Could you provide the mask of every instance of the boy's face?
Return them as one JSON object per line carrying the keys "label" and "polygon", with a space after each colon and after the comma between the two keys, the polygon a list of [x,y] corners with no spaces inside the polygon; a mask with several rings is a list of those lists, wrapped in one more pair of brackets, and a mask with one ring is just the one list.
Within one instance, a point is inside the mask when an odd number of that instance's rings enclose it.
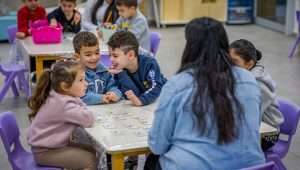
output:
{"label": "boy's face", "polygon": [[119,69],[117,70],[127,69],[128,67],[132,62],[135,57],[133,49],[129,51],[125,54],[123,50],[119,48],[111,49],[113,48],[109,47],[109,51],[110,57],[112,64],[113,69]]}
{"label": "boy's face", "polygon": [[134,16],[135,12],[136,12],[136,8],[132,6],[133,7],[128,7],[124,5],[120,5],[122,6],[117,6],[117,8],[119,15],[123,17],[124,18],[129,18],[133,16]]}
{"label": "boy's face", "polygon": [[37,8],[38,4],[38,0],[25,0],[25,5],[31,10],[35,10]]}
{"label": "boy's face", "polygon": [[64,0],[61,0],[60,4],[62,11],[66,14],[72,14],[76,6],[76,5],[75,3]]}
{"label": "boy's face", "polygon": [[88,47],[85,46],[81,47],[79,55],[78,53],[75,54],[76,58],[78,58],[81,64],[82,64],[86,67],[90,69],[96,69],[98,63],[100,58],[100,51],[98,43],[97,45]]}
{"label": "boy's face", "polygon": [[242,57],[237,54],[236,54],[234,49],[231,49],[229,50],[231,59],[234,64],[245,69],[249,70],[253,67],[254,63],[252,60],[250,62],[246,62]]}

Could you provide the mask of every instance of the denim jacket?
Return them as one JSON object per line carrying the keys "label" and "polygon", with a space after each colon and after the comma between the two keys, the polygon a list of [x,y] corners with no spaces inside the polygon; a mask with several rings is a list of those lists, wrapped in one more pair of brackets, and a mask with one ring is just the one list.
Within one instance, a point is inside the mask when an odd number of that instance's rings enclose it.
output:
{"label": "denim jacket", "polygon": [[[243,108],[242,121],[237,121],[238,135],[231,143],[219,145],[217,141],[218,137],[218,132],[216,123],[212,117],[212,113],[209,114],[205,117],[207,125],[207,134],[202,134],[197,127],[198,121],[192,109],[192,99],[195,92],[195,86],[192,71],[186,71],[172,77],[165,85],[162,90],[158,107],[155,114],[153,123],[149,133],[148,143],[151,150],[154,154],[160,155],[160,164],[163,170],[214,170],[218,169],[223,170],[232,170],[247,167],[258,164],[264,163],[264,155],[260,146],[260,136],[259,132],[261,119],[260,103],[261,105],[260,94],[260,90],[253,76],[246,70],[235,67],[232,68],[236,80],[235,89],[235,95]],[[208,104],[208,109],[213,107]],[[213,109],[209,109],[209,112],[213,112]]]}
{"label": "denim jacket", "polygon": [[102,98],[103,94],[104,94],[110,91],[115,93],[117,96],[121,97],[122,95],[121,91],[119,90],[113,77],[102,64],[99,64],[96,68],[96,70],[94,70],[87,68],[85,73],[86,77],[85,78],[88,83],[88,85],[87,90],[85,96],[82,97],[82,99],[87,105],[91,105],[103,103]]}

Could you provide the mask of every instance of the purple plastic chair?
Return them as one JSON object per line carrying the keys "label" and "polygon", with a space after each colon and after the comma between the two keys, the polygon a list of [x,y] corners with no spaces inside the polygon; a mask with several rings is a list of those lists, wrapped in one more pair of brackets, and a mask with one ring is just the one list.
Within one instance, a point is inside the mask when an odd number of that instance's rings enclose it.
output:
{"label": "purple plastic chair", "polygon": [[299,106],[298,106],[292,102],[282,98],[278,98],[279,105],[279,109],[282,113],[284,117],[284,122],[281,124],[280,129],[280,134],[283,134],[288,136],[288,140],[279,139],[277,143],[271,148],[267,151],[265,153],[266,155],[273,154],[277,154],[281,159],[285,157],[288,152],[289,148],[291,144],[292,138],[296,131],[300,115],[300,110]]}
{"label": "purple plastic chair", "polygon": [[21,144],[19,138],[20,134],[19,130],[14,114],[11,112],[5,112],[0,114],[0,135],[6,151],[8,156],[8,159],[11,165],[13,170],[61,170],[60,168],[48,167],[38,166],[35,162],[32,153],[29,152],[24,149]]}
{"label": "purple plastic chair", "polygon": [[298,36],[292,47],[291,51],[290,51],[288,56],[290,57],[288,58],[292,58],[294,55],[295,51],[297,47],[300,42],[300,11],[296,11],[296,16],[299,29],[298,27],[299,31],[298,29]]}
{"label": "purple plastic chair", "polygon": [[151,44],[150,51],[151,52],[152,52],[154,56],[155,56],[158,50],[161,38],[161,35],[157,32],[151,32],[150,37]]}
{"label": "purple plastic chair", "polygon": [[286,170],[286,168],[284,164],[283,164],[281,160],[277,154],[268,154],[270,155],[266,155],[266,161],[269,162],[274,162],[276,166],[277,169],[280,170]]}
{"label": "purple plastic chair", "polygon": [[12,25],[7,28],[8,39],[9,43],[12,43],[10,44],[14,43],[16,37],[17,29],[17,25]]}
{"label": "purple plastic chair", "polygon": [[[19,88],[20,89],[22,89],[25,93],[26,97],[29,97],[31,94],[31,90],[29,86],[29,84],[25,77],[25,72],[26,74],[27,70],[25,67],[25,65],[20,64],[16,64],[10,63],[12,64],[0,64],[0,72],[5,76],[5,80],[3,86],[1,87],[0,94],[0,103],[8,91],[8,90],[11,86],[14,96],[19,96],[18,88],[17,88],[15,80],[17,77]],[[14,43],[17,27],[16,29],[16,25],[13,26],[10,26],[7,30],[9,42]]]}
{"label": "purple plastic chair", "polygon": [[243,170],[278,170],[275,164],[273,163],[275,162],[266,162],[268,163],[261,164],[246,168],[240,169]]}
{"label": "purple plastic chair", "polygon": [[112,62],[111,62],[109,54],[101,54],[101,62],[104,66],[109,67],[111,66]]}

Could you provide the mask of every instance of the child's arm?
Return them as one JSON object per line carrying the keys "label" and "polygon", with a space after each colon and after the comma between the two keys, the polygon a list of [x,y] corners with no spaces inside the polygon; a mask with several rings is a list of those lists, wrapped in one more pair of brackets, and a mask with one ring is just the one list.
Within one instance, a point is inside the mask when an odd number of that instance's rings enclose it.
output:
{"label": "child's arm", "polygon": [[135,95],[139,96],[141,93],[140,89],[139,89],[128,75],[126,71],[124,71],[120,72],[121,73],[115,75],[115,78],[118,84],[119,88],[124,95],[126,91],[131,90],[133,91]]}
{"label": "child's arm", "polygon": [[68,101],[70,102],[67,102],[64,108],[63,119],[64,119],[68,122],[74,123],[84,127],[87,128],[92,126],[94,122],[94,117],[93,113],[86,108],[83,104],[81,105],[72,101]]}
{"label": "child's arm", "polygon": [[28,19],[28,15],[24,10],[20,10],[19,12],[18,10],[17,17],[17,24],[18,30],[17,35],[16,33],[17,38],[24,38],[28,35],[29,31],[28,33],[29,28],[28,25],[29,21]]}
{"label": "child's arm", "polygon": [[[117,101],[122,97],[122,93],[118,88],[117,84],[113,77],[113,76],[110,75],[107,80],[107,84],[106,91],[107,91],[109,96],[112,98],[112,101],[116,102]],[[119,98],[116,101],[114,100],[113,99],[117,98],[116,97]],[[114,93],[114,95],[112,94],[110,93]]]}
{"label": "child's arm", "polygon": [[161,76],[163,75],[161,75],[158,63],[155,61],[150,67],[149,71],[148,72],[146,81],[150,84],[151,84],[151,88],[150,86],[149,89],[140,95],[139,96],[137,95],[141,101],[143,105],[147,105],[154,102],[159,96],[161,91],[162,87],[166,81],[166,79]]}
{"label": "child's arm", "polygon": [[109,102],[106,95],[102,94],[99,94],[91,92],[87,92],[86,95],[81,98],[83,102],[87,104],[88,105],[93,105],[105,103],[109,103]]}
{"label": "child's arm", "polygon": [[54,10],[54,11],[48,14],[47,19],[50,24],[49,25],[53,27],[57,27],[58,23],[56,18],[56,14],[57,12],[56,11],[58,10]]}
{"label": "child's arm", "polygon": [[141,38],[142,34],[146,31],[146,26],[144,25],[148,24],[142,19],[140,19],[138,20],[129,27],[128,30],[134,34],[138,40]]}
{"label": "child's arm", "polygon": [[79,12],[77,10],[74,15],[74,18],[72,24],[72,32],[77,33],[81,30],[81,16]]}

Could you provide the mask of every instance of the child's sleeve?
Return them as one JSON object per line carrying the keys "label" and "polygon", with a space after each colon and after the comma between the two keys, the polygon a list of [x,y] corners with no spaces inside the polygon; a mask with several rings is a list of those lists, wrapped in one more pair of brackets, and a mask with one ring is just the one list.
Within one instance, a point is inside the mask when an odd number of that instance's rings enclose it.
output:
{"label": "child's sleeve", "polygon": [[107,83],[106,92],[113,92],[120,98],[122,97],[122,93],[118,88],[118,86],[116,82],[113,77],[113,76],[110,75],[108,78]]}
{"label": "child's sleeve", "polygon": [[29,30],[28,25],[28,15],[23,9],[22,7],[22,9],[18,11],[17,16],[17,22],[18,32],[22,32],[26,34],[27,36],[28,34],[28,28]]}
{"label": "child's sleeve", "polygon": [[94,105],[103,103],[102,99],[103,95],[104,94],[99,94],[87,91],[85,95],[86,96],[84,96],[81,98],[83,102],[87,104],[88,105]]}
{"label": "child's sleeve", "polygon": [[141,92],[134,82],[132,80],[128,75],[126,71],[122,71],[122,72],[116,75],[115,76],[117,83],[119,87],[119,88],[124,95],[126,91],[131,90],[135,93],[136,96],[138,96],[142,93]]}
{"label": "child's sleeve", "polygon": [[64,108],[63,119],[64,119],[68,122],[80,125],[81,126],[87,128],[92,126],[94,122],[94,116],[92,112],[87,109],[84,105],[78,105],[80,104],[73,102],[75,101],[70,101],[68,102],[67,102]]}
{"label": "child's sleeve", "polygon": [[148,23],[144,23],[146,22],[142,19],[139,19],[135,22],[131,24],[133,25],[130,25],[129,30],[131,32],[135,35],[138,40],[140,39],[142,35],[146,30],[146,24]]}
{"label": "child's sleeve", "polygon": [[161,75],[158,63],[156,61],[149,67],[146,80],[149,84],[150,82],[151,87],[146,91],[139,96],[138,96],[141,101],[143,105],[147,105],[152,103],[159,97],[161,90],[163,86],[166,81],[166,79]]}

